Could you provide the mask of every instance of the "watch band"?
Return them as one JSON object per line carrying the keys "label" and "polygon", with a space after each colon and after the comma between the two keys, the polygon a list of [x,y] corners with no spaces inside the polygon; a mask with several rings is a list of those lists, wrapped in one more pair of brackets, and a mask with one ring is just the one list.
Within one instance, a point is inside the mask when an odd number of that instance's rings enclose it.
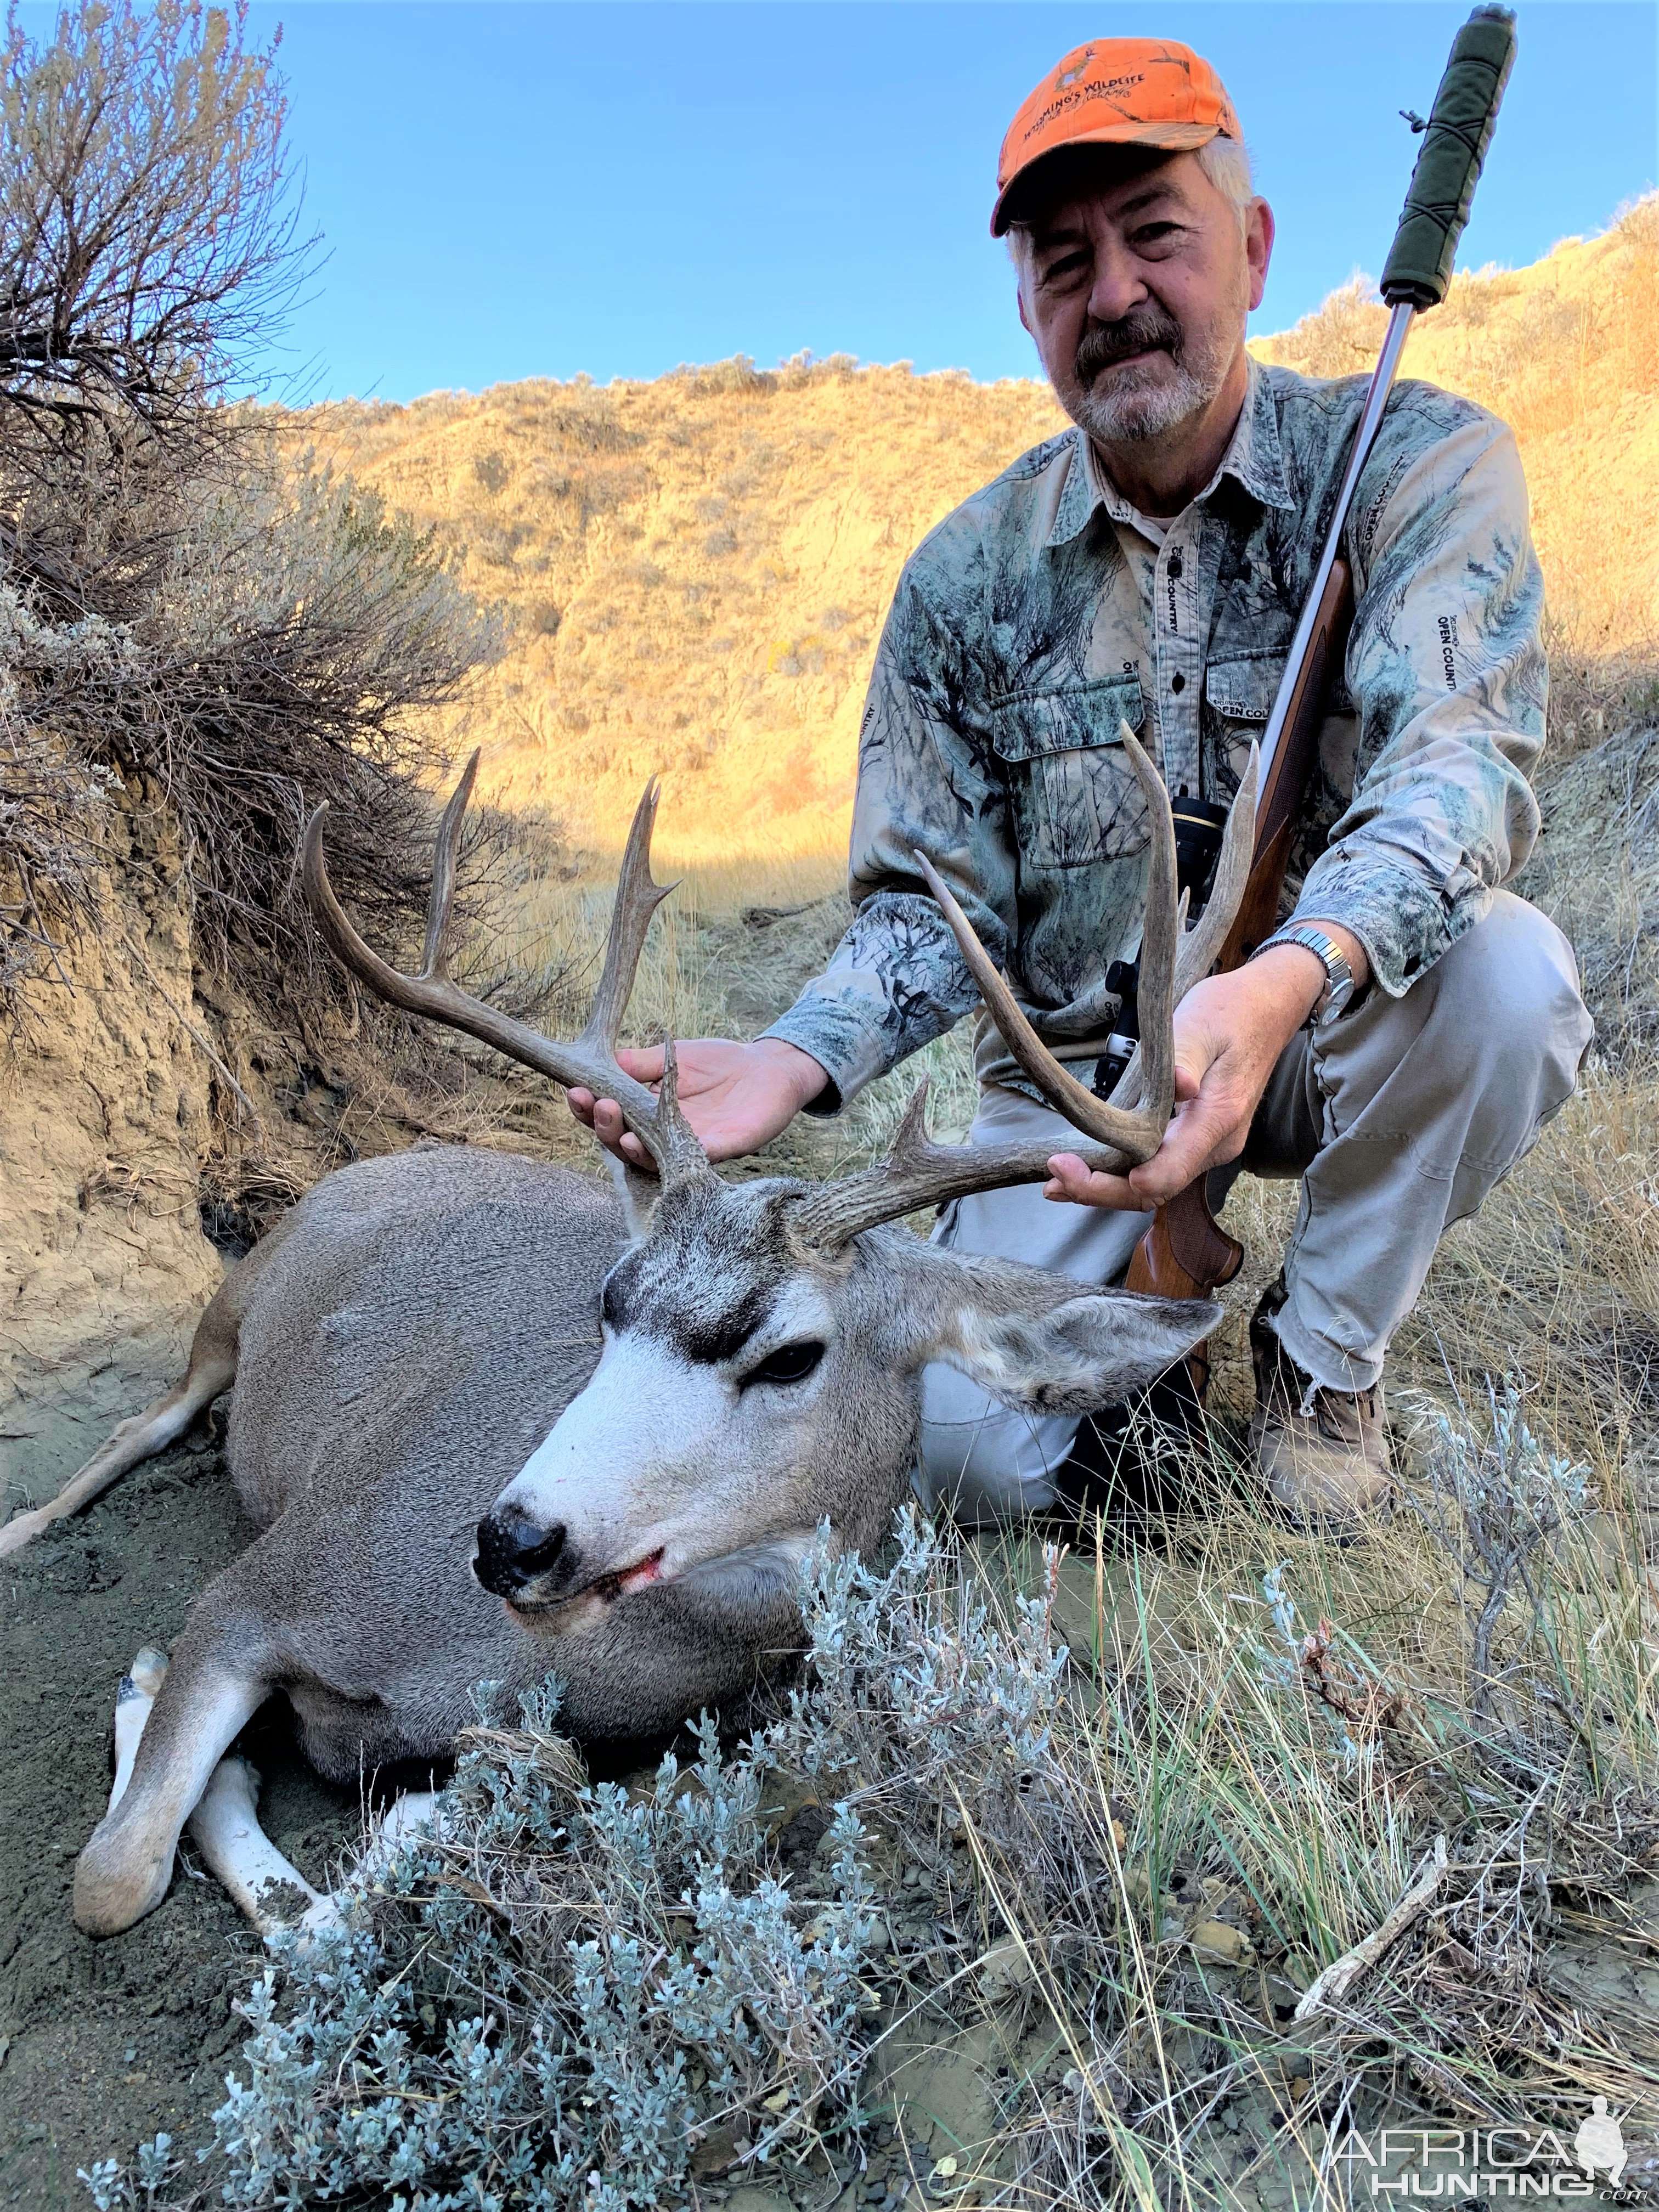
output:
{"label": "watch band", "polygon": [[1250,957],[1254,959],[1276,945],[1295,944],[1316,954],[1326,970],[1326,987],[1309,1015],[1309,1025],[1316,1025],[1340,1014],[1354,997],[1355,981],[1351,965],[1339,946],[1325,932],[1308,924],[1289,924],[1266,939]]}

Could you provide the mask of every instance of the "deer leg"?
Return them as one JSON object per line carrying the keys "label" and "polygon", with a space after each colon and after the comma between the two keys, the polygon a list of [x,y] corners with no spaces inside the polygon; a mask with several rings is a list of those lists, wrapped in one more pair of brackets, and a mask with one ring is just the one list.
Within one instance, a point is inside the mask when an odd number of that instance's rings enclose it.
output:
{"label": "deer leg", "polygon": [[143,1413],[122,1423],[94,1455],[46,1504],[16,1515],[0,1529],[0,1558],[20,1549],[53,1522],[76,1512],[96,1498],[133,1467],[176,1440],[204,1409],[232,1384],[236,1371],[238,1336],[246,1285],[244,1268],[237,1268],[216,1293],[197,1327],[186,1372],[181,1380]]}
{"label": "deer leg", "polygon": [[121,1933],[161,1902],[169,1885],[179,1835],[231,1741],[262,1703],[269,1687],[251,1653],[259,1639],[257,1623],[210,1614],[201,1622],[193,1618],[159,1682],[153,1653],[141,1655],[117,1705],[117,1778],[109,1808],[76,1861],[75,1890],[76,1922],[89,1935]]}
{"label": "deer leg", "polygon": [[114,1772],[107,1813],[113,1813],[129,1785],[144,1726],[168,1667],[167,1655],[149,1645],[141,1650],[118,1686],[114,1722]]}
{"label": "deer leg", "polygon": [[[187,1825],[209,1867],[264,1937],[288,1923],[268,1897],[273,1885],[298,1893],[311,1908],[324,1901],[258,1827],[256,1808],[260,1777],[249,1762],[234,1754],[220,1759]],[[118,1688],[115,1719],[115,1772],[108,1810],[113,1814],[129,1786],[146,1723],[167,1670],[167,1656],[149,1646],[138,1654]]]}
{"label": "deer leg", "polygon": [[[295,1925],[313,1932],[340,1923],[342,1899],[316,1890],[261,1829],[257,1815],[261,1777],[250,1761],[233,1753],[218,1759],[186,1824],[208,1867],[264,1939]],[[115,1718],[116,1765],[108,1811],[112,1815],[127,1794],[150,1712],[169,1668],[166,1655],[149,1646],[138,1653],[118,1689]],[[404,1838],[434,1824],[434,1792],[401,1795],[376,1824],[369,1841],[348,1876],[348,1888],[374,1880]],[[81,1918],[81,1870],[77,1869],[77,1918]]]}
{"label": "deer leg", "polygon": [[346,1875],[341,1888],[317,1898],[300,1923],[305,1931],[314,1933],[342,1925],[349,1894],[373,1883],[389,1864],[399,1844],[419,1832],[441,1832],[443,1825],[435,1792],[406,1792],[398,1797],[376,1822],[365,1846]]}
{"label": "deer leg", "polygon": [[332,1903],[312,1887],[259,1827],[257,1809],[260,1776],[248,1760],[234,1755],[220,1759],[188,1822],[190,1832],[210,1870],[265,1939],[301,1919],[309,1926],[318,1908]]}
{"label": "deer leg", "polygon": [[375,1879],[406,1837],[434,1825],[434,1793],[409,1793],[398,1797],[380,1820],[339,1892],[318,1893],[260,1829],[256,1811],[260,1777],[248,1761],[233,1755],[221,1759],[188,1825],[207,1864],[264,1939],[296,1925],[303,1934],[314,1934],[342,1924],[346,1895]]}

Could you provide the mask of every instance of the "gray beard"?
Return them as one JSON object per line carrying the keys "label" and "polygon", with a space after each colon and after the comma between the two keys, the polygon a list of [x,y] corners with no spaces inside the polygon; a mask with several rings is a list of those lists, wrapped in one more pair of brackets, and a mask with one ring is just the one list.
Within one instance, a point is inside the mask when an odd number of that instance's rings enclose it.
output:
{"label": "gray beard", "polygon": [[1161,438],[1207,406],[1224,383],[1229,361],[1192,362],[1184,358],[1172,362],[1173,373],[1152,379],[1136,368],[1119,374],[1109,392],[1098,388],[1102,380],[1079,392],[1073,413],[1093,441],[1103,447],[1139,444]]}

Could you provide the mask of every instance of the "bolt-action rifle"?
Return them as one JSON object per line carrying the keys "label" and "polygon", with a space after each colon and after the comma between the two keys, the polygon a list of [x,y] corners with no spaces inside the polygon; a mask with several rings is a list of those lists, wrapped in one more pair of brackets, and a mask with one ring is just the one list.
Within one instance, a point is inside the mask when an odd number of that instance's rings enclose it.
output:
{"label": "bolt-action rifle", "polygon": [[[1377,433],[1413,317],[1443,301],[1516,51],[1515,17],[1504,6],[1482,4],[1457,33],[1427,122],[1408,112],[1405,118],[1425,137],[1379,289],[1391,316],[1312,582],[1261,743],[1254,860],[1242,906],[1218,961],[1218,973],[1240,967],[1275,929],[1293,831],[1311,781],[1332,676],[1342,665],[1353,610],[1352,574],[1340,544],[1356,489]],[[1158,1211],[1131,1262],[1127,1285],[1174,1297],[1202,1297],[1233,1278],[1243,1261],[1243,1248],[1212,1217],[1203,1175]],[[1189,1362],[1194,1385],[1201,1398],[1208,1364],[1201,1346]]]}

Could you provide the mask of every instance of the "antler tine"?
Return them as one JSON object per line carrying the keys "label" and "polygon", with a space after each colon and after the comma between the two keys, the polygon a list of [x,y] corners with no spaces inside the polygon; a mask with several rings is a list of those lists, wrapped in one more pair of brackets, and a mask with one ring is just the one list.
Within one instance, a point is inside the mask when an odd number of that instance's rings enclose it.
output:
{"label": "antler tine", "polygon": [[[1190,930],[1181,931],[1175,969],[1174,1005],[1178,1007],[1188,991],[1212,970],[1242,904],[1254,855],[1255,815],[1260,773],[1260,748],[1253,742],[1247,764],[1231,807],[1211,892],[1203,913]],[[1134,1109],[1141,1097],[1141,1054],[1138,1050],[1111,1093],[1111,1105],[1127,1110]],[[1185,896],[1179,917],[1184,922]]]}
{"label": "antler tine", "polygon": [[659,795],[659,780],[653,776],[647,784],[633,818],[618,875],[601,975],[580,1042],[614,1055],[617,1036],[631,996],[649,924],[657,908],[678,885],[658,885],[651,873],[650,847]]}
{"label": "antler tine", "polygon": [[1246,767],[1231,804],[1210,895],[1202,915],[1182,939],[1176,966],[1176,1004],[1213,968],[1243,902],[1254,857],[1256,805],[1260,772],[1260,747],[1253,741]]}
{"label": "antler tine", "polygon": [[1180,938],[1176,857],[1172,806],[1162,778],[1124,720],[1119,732],[1148,804],[1151,834],[1146,912],[1140,959],[1141,1099],[1139,1117],[1157,1133],[1152,1150],[1161,1142],[1173,1110],[1175,1091],[1174,1037],[1175,972]]}
{"label": "antler tine", "polygon": [[[839,1250],[860,1233],[922,1208],[941,1205],[975,1192],[1049,1180],[1049,1162],[1060,1146],[1034,1143],[988,1146],[935,1144],[927,1133],[926,1112],[928,1085],[925,1078],[913,1095],[884,1160],[852,1176],[812,1188],[800,1203],[795,1217],[796,1232],[805,1245],[825,1252]],[[1069,1147],[1091,1170],[1122,1174],[1134,1163],[1119,1149],[1082,1144]]]}
{"label": "antler tine", "polygon": [[1048,1102],[1077,1128],[1139,1161],[1149,1158],[1157,1149],[1162,1132],[1153,1133],[1142,1116],[1115,1109],[1083,1086],[1043,1045],[955,898],[925,855],[917,856],[931,895],[944,913],[994,1021],[1012,1055]]}
{"label": "antler tine", "polygon": [[[1075,1079],[1040,1040],[957,902],[925,854],[916,856],[929,891],[943,912],[994,1021],[1011,1053],[1044,1097],[1080,1132],[1139,1163],[1157,1152],[1172,1107],[1174,1087],[1172,1036],[1147,1042],[1156,1066],[1147,1108],[1136,1113],[1102,1100]],[[1166,1030],[1174,1009],[1161,1003],[1169,995],[1180,925],[1176,905],[1175,842],[1171,812],[1162,780],[1125,722],[1120,734],[1148,800],[1152,836],[1142,973],[1158,975],[1163,987],[1150,993],[1154,1018],[1161,1012]]]}
{"label": "antler tine", "polygon": [[655,1124],[659,1140],[659,1171],[665,1182],[690,1175],[707,1173],[710,1164],[700,1141],[678,1103],[678,1053],[672,1036],[665,1040],[663,1073],[656,1097]]}
{"label": "antler tine", "polygon": [[[1175,1102],[1173,1018],[1185,906],[1179,901],[1172,809],[1162,778],[1126,723],[1120,735],[1147,802],[1152,832],[1142,960],[1146,1106],[1137,1112],[1100,1100],[1077,1081],[1042,1043],[957,901],[925,855],[917,856],[929,891],[943,910],[987,1005],[1011,1052],[1045,1097],[1073,1125],[1100,1142],[1067,1146],[1091,1169],[1116,1175],[1152,1157],[1160,1144]],[[1048,1180],[1056,1144],[937,1146],[926,1135],[926,1083],[913,1097],[885,1160],[859,1174],[819,1188],[803,1200],[796,1219],[802,1240],[821,1249],[837,1249],[859,1233],[915,1210],[980,1191]]]}
{"label": "antler tine", "polygon": [[[604,1085],[605,1094],[620,1097],[615,1086],[627,1081],[616,1060],[617,1040],[635,982],[638,966],[653,915],[678,884],[659,884],[652,876],[650,848],[660,792],[660,780],[653,776],[647,785],[634,815],[618,874],[602,971],[579,1046],[600,1056],[610,1071]],[[678,1103],[678,1072],[672,1038],[665,1040],[664,1073],[653,1105],[654,1158],[664,1180],[707,1169],[708,1158]]]}
{"label": "antler tine", "polygon": [[[392,968],[368,946],[345,916],[327,875],[323,844],[326,805],[313,812],[303,835],[301,872],[306,895],[321,933],[347,968],[378,995],[410,1013],[458,1029],[567,1088],[580,1086],[617,1100],[629,1130],[637,1137],[665,1176],[693,1168],[691,1148],[708,1164],[671,1095],[665,1113],[648,1086],[622,1073],[611,1049],[592,1031],[603,1007],[609,1020],[608,982],[630,982],[641,942],[653,908],[663,893],[650,882],[646,862],[643,894],[636,877],[625,909],[620,891],[612,928],[593,1016],[582,1037],[572,1044],[556,1042],[460,989],[441,963],[441,947],[463,814],[476,763],[475,755],[447,810],[439,835],[428,922],[426,967],[413,977]],[[639,913],[646,893],[655,894]],[[648,815],[642,841],[648,843]]]}
{"label": "antler tine", "polygon": [[463,821],[471,796],[481,757],[481,748],[475,748],[466,763],[460,779],[446,807],[437,834],[421,974],[423,979],[447,978],[447,965],[443,949],[457,874],[457,864]]}

